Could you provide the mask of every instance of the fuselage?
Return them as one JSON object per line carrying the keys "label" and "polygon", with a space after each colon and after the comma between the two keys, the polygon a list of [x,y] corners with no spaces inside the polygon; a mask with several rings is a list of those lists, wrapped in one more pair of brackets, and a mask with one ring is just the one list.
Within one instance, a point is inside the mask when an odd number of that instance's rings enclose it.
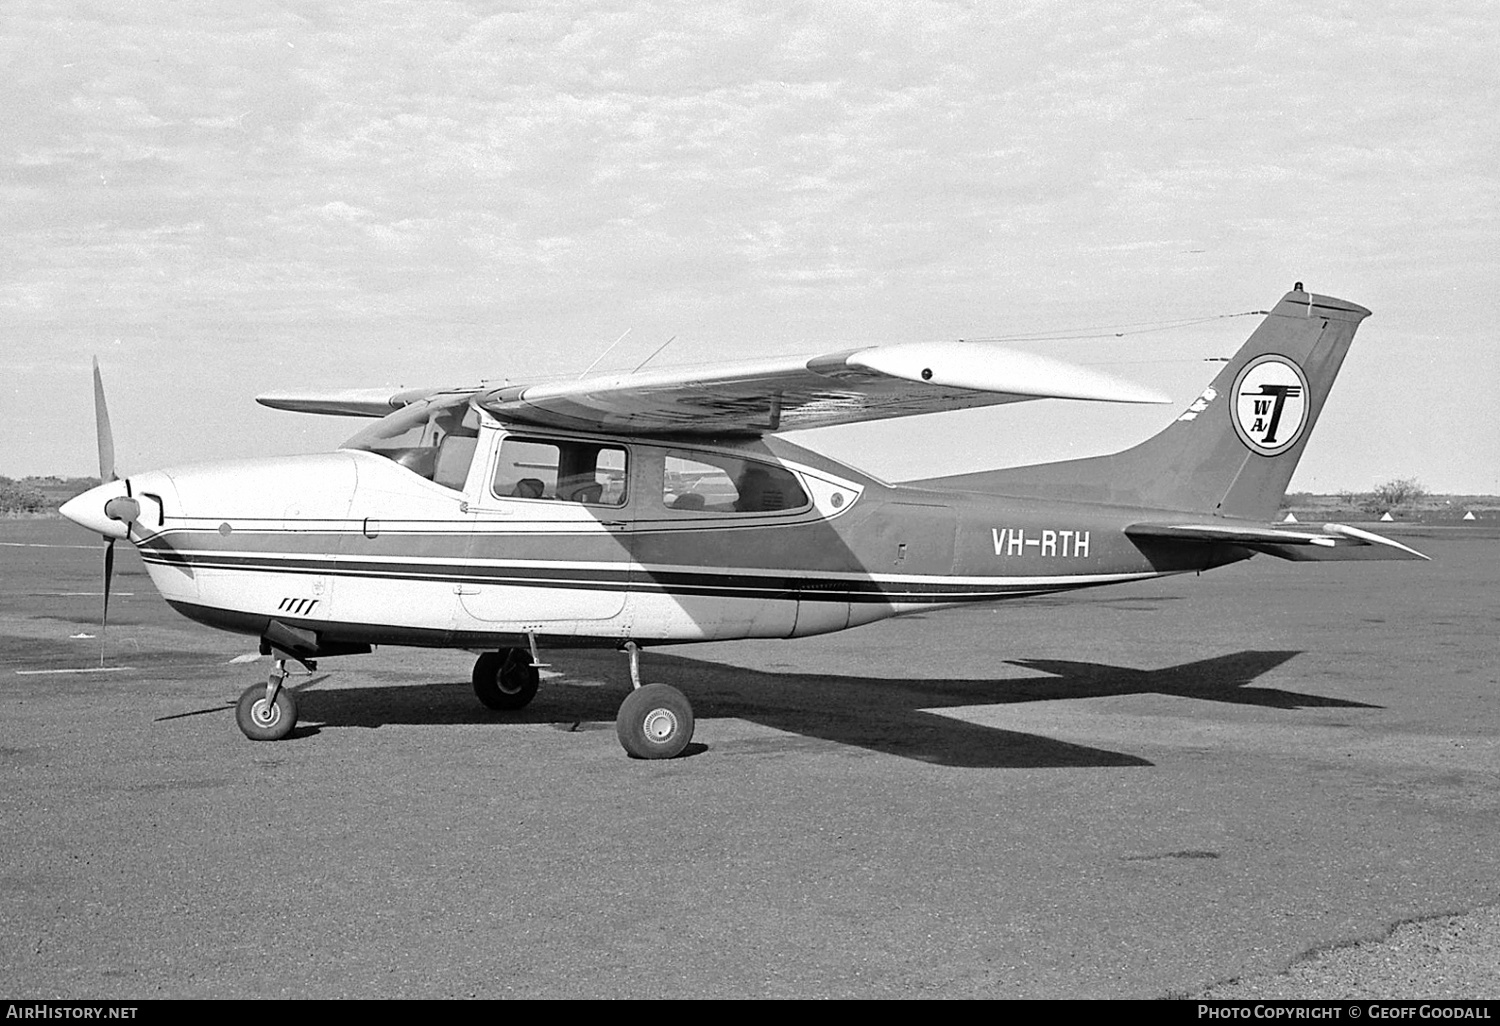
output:
{"label": "fuselage", "polygon": [[451,434],[385,435],[332,453],[186,466],[133,475],[74,500],[69,515],[107,534],[110,525],[81,520],[127,486],[142,508],[128,531],[161,595],[181,613],[216,627],[263,637],[272,621],[316,633],[323,645],[391,644],[482,649],[517,643],[529,635],[551,645],[655,644],[822,634],[917,610],[1048,593],[1198,570],[1247,557],[1245,549],[1143,543],[1122,532],[1143,510],[890,485],[778,438],[707,443],[699,439],[646,439],[518,428],[485,418]]}

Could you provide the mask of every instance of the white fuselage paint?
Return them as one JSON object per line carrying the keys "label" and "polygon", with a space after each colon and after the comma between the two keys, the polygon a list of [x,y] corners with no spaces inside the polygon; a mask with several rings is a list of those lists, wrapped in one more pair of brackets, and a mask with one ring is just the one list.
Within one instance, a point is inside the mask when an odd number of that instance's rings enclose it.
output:
{"label": "white fuselage paint", "polygon": [[[804,636],[834,631],[917,610],[1159,576],[1158,572],[954,575],[819,569],[768,562],[786,528],[831,525],[857,508],[864,485],[823,469],[782,461],[802,479],[812,503],[803,513],[678,520],[641,503],[606,511],[577,504],[496,498],[490,492],[485,437],[463,492],[434,484],[377,455],[357,451],[177,468],[131,476],[133,494],[150,496],[130,533],[159,592],[172,603],[212,611],[224,627],[272,618],[306,626],[353,625],[376,637],[385,628],[422,633],[430,644],[468,644],[475,635],[541,635],[599,641],[678,642]],[[710,537],[715,559],[637,558],[637,552],[673,553],[679,540],[691,539],[701,554]],[[997,555],[1031,539],[1019,528],[1004,528],[992,537]],[[1071,532],[1064,556],[1087,555],[1088,534]],[[747,549],[758,559],[736,560]]]}

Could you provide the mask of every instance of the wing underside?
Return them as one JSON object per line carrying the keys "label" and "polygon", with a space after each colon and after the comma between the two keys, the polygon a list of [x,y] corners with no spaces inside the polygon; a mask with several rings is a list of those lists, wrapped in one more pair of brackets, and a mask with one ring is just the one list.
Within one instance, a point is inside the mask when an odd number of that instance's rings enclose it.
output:
{"label": "wing underside", "polygon": [[324,392],[276,392],[256,396],[257,403],[277,410],[335,416],[383,417],[414,402],[441,394],[473,394],[478,388],[454,390],[429,388],[405,390],[387,387],[379,388],[333,390]]}
{"label": "wing underside", "polygon": [[1320,530],[1288,530],[1250,525],[1137,523],[1126,528],[1125,533],[1131,537],[1205,544],[1230,544],[1290,560],[1311,561],[1377,559],[1430,559],[1421,553],[1401,543],[1365,530],[1337,523],[1324,524]]}
{"label": "wing underside", "polygon": [[1125,380],[1038,355],[975,343],[945,342],[869,347],[816,356],[600,376],[574,380],[463,389],[356,389],[316,393],[270,393],[256,398],[260,404],[277,409],[342,416],[383,416],[411,403],[441,395],[472,395],[474,403],[504,422],[626,435],[754,435],[1051,398],[1130,403],[1163,403],[1168,399]]}
{"label": "wing underside", "polygon": [[950,342],[901,344],[852,350],[808,358],[802,357],[702,368],[686,368],[487,390],[475,402],[501,420],[564,428],[602,430],[623,434],[761,434],[1049,398],[1137,403],[1164,402],[1163,398],[1129,382],[1044,357],[975,343]]}

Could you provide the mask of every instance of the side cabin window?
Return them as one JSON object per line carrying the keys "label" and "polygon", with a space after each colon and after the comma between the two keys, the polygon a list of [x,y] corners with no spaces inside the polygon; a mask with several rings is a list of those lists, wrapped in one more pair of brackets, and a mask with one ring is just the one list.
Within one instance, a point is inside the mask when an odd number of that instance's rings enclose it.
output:
{"label": "side cabin window", "polygon": [[368,451],[387,458],[425,479],[454,490],[464,489],[478,440],[478,414],[468,405],[468,395],[418,401],[389,415],[347,440],[340,448]]}
{"label": "side cabin window", "polygon": [[621,507],[626,501],[627,468],[626,452],[623,448],[582,441],[528,439],[507,436],[502,442],[493,482],[493,493],[498,497],[548,500]]}
{"label": "side cabin window", "polygon": [[795,474],[774,464],[709,453],[689,453],[672,451],[665,455],[662,502],[670,510],[727,513],[795,512],[807,508],[811,503]]}

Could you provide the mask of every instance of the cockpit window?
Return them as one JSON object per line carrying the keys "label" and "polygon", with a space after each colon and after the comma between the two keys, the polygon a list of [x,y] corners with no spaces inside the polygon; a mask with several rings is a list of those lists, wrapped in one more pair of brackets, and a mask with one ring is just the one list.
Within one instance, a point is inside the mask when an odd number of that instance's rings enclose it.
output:
{"label": "cockpit window", "polygon": [[585,441],[543,440],[507,437],[502,442],[492,490],[497,497],[536,499],[622,507],[626,500],[627,470],[626,453],[623,448]]}
{"label": "cockpit window", "polygon": [[346,441],[340,448],[368,451],[385,457],[426,479],[455,490],[460,490],[464,487],[478,440],[478,414],[468,405],[468,395],[419,401],[390,414]]}
{"label": "cockpit window", "polygon": [[777,465],[716,454],[669,452],[665,459],[662,502],[670,510],[732,513],[794,512],[805,508],[811,503],[796,475]]}

